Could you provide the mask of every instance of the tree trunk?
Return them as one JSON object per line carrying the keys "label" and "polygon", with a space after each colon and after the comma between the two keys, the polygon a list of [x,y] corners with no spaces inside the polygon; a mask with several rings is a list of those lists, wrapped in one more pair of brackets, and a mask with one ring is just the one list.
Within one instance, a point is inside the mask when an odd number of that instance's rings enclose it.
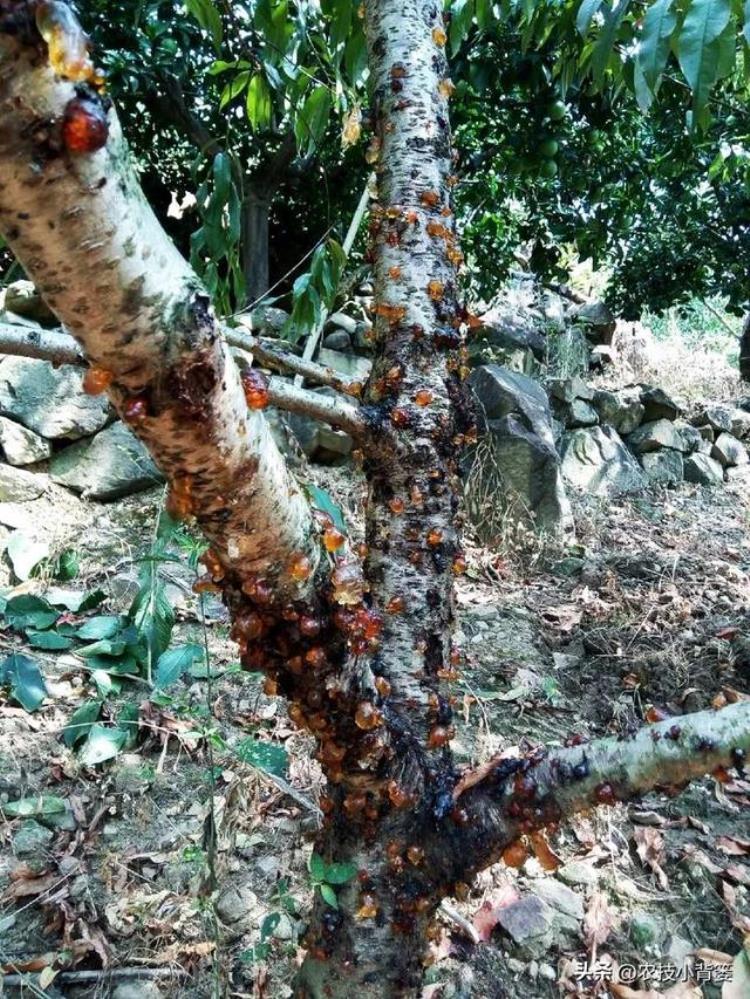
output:
{"label": "tree trunk", "polygon": [[746,382],[750,383],[750,312],[744,320],[739,343],[739,368],[741,379]]}
{"label": "tree trunk", "polygon": [[255,303],[265,296],[270,287],[269,268],[269,226],[270,196],[264,192],[256,192],[251,188],[246,194],[242,212],[242,263],[245,282],[247,303]]}
{"label": "tree trunk", "polygon": [[[365,0],[365,14],[379,155],[379,200],[370,223],[375,274],[376,356],[362,406],[336,409],[360,436],[368,482],[366,552],[356,554],[331,520],[314,515],[271,440],[261,408],[269,394],[262,379],[241,379],[201,286],[166,238],[137,187],[114,115],[67,19],[64,45],[40,23],[49,51],[36,28],[37,5],[27,0],[6,0],[0,15],[0,231],[92,365],[86,380],[104,390],[165,472],[181,513],[194,516],[213,544],[206,566],[230,609],[244,667],[267,673],[267,691],[288,697],[290,719],[313,732],[329,788],[320,805],[327,818],[314,847],[339,895],[317,893],[296,993],[302,999],[387,999],[418,995],[427,944],[440,900],[511,845],[581,809],[625,799],[666,782],[673,786],[717,767],[742,767],[750,747],[750,705],[746,702],[648,727],[635,737],[493,760],[474,771],[459,773],[450,752],[452,695],[458,657],[451,647],[454,573],[462,569],[458,537],[456,460],[469,425],[462,388],[463,362],[455,267],[460,263],[451,208],[451,154],[446,101],[450,93],[440,9],[417,0]],[[75,361],[77,352],[58,335],[45,345]]]}

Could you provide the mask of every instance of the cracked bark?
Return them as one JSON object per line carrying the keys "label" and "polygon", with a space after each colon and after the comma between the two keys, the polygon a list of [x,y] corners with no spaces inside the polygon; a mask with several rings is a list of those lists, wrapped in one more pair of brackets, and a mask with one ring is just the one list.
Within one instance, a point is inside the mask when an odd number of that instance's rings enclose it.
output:
{"label": "cracked bark", "polygon": [[[353,862],[358,877],[340,889],[336,910],[316,899],[296,994],[307,999],[388,999],[419,994],[427,941],[441,900],[515,841],[574,812],[627,798],[662,783],[678,784],[717,767],[742,767],[750,746],[750,706],[745,703],[648,727],[635,737],[493,761],[478,770],[460,775],[450,754],[453,602],[453,572],[460,569],[454,463],[468,425],[461,389],[461,322],[455,294],[455,265],[459,262],[450,203],[451,157],[446,100],[450,92],[444,50],[445,33],[439,9],[420,0],[365,0],[367,35],[380,160],[378,166],[379,199],[370,222],[376,287],[376,359],[359,414],[367,425],[367,550],[363,568],[330,522],[319,526],[273,444],[261,412],[247,412],[243,387],[200,284],[164,235],[135,184],[113,111],[108,111],[109,140],[100,148],[74,152],[62,142],[66,111],[77,98],[73,83],[52,73],[27,1],[13,0],[0,13],[0,231],[99,374],[107,373],[110,396],[188,504],[214,547],[206,565],[229,605],[243,666],[267,673],[267,691],[288,697],[290,718],[313,733],[329,787],[321,803],[326,819],[315,848],[327,861]],[[12,16],[15,35],[2,32],[7,16]],[[88,97],[103,115],[100,95]]]}

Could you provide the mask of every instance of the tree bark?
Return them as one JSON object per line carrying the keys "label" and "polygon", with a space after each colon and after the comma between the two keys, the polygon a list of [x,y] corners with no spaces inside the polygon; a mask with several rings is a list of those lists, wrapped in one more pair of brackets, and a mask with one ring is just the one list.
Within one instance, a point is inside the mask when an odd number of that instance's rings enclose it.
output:
{"label": "tree bark", "polygon": [[245,280],[246,303],[257,303],[267,294],[270,285],[269,268],[269,225],[270,197],[258,193],[252,189],[246,193],[242,211],[242,263]]}
{"label": "tree bark", "polygon": [[[446,101],[450,93],[440,9],[421,0],[365,0],[365,15],[379,155],[379,197],[370,221],[375,278],[375,361],[359,412],[369,490],[364,567],[332,520],[314,516],[271,440],[262,412],[248,411],[242,382],[200,284],[166,238],[137,187],[114,114],[98,91],[94,72],[81,92],[80,62],[56,58],[53,73],[28,0],[7,0],[0,14],[0,230],[54,311],[77,338],[99,382],[168,476],[177,499],[194,515],[214,546],[206,564],[229,606],[243,666],[266,671],[268,692],[287,696],[291,720],[313,732],[329,789],[320,804],[326,820],[314,848],[324,861],[348,864],[357,874],[337,889],[336,906],[316,895],[297,992],[302,999],[388,999],[419,994],[426,946],[442,898],[518,840],[573,813],[721,767],[743,767],[750,745],[750,703],[647,727],[632,740],[605,740],[569,749],[531,751],[519,759],[497,759],[474,771],[459,773],[449,749],[457,655],[451,648],[454,573],[461,570],[455,460],[470,423],[462,389],[463,361],[455,267],[459,263],[450,198],[452,165]],[[247,394],[252,405],[263,392],[252,383]]]}
{"label": "tree bark", "polygon": [[744,320],[740,337],[739,345],[739,368],[741,379],[745,382],[750,383],[750,312]]}

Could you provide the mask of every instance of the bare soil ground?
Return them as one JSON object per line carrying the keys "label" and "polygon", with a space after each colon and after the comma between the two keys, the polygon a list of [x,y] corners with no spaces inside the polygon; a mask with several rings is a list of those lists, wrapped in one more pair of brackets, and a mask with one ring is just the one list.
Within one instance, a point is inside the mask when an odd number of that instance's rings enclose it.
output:
{"label": "bare soil ground", "polygon": [[[50,697],[31,715],[0,693],[0,805],[39,794],[63,797],[71,805],[62,829],[46,819],[0,818],[0,957],[7,995],[151,997],[289,996],[312,892],[307,868],[322,781],[307,739],[293,729],[280,700],[263,695],[258,677],[237,672],[223,608],[208,598],[202,617],[186,564],[161,566],[178,619],[178,641],[208,641],[213,680],[187,675],[160,700],[142,683],[127,684],[105,709],[114,718],[124,701],[140,704],[140,741],[113,761],[88,769],[60,740],[66,721],[91,690],[84,664],[75,654],[33,652],[43,665]],[[739,492],[686,486],[628,501],[579,504],[577,542],[509,555],[470,547],[468,573],[459,585],[460,635],[468,660],[459,688],[460,722],[456,748],[461,762],[478,761],[508,746],[622,732],[665,711],[677,714],[744,696],[750,688],[750,570],[749,501]],[[705,780],[674,799],[654,793],[636,805],[609,807],[566,824],[549,837],[549,851],[498,864],[450,906],[471,928],[446,913],[424,996],[541,999],[562,995],[720,997],[720,980],[674,982],[652,970],[650,982],[617,984],[617,966],[681,964],[690,952],[736,955],[750,929],[750,783],[735,773]],[[81,575],[69,586],[107,591],[106,613],[126,610],[137,585],[137,559],[150,549],[160,491],[101,507],[54,489],[47,497],[4,513],[1,519],[59,548],[74,546],[81,555]],[[283,745],[289,756],[288,790],[238,758],[235,749],[247,737]],[[362,486],[349,472],[316,469],[310,473],[353,512]],[[4,649],[29,651],[8,628],[0,636]],[[588,976],[575,961],[601,961]],[[40,579],[23,587],[43,592],[47,583]],[[522,919],[506,917],[520,899]],[[207,868],[213,852],[216,887]],[[77,982],[70,972],[95,974]]]}

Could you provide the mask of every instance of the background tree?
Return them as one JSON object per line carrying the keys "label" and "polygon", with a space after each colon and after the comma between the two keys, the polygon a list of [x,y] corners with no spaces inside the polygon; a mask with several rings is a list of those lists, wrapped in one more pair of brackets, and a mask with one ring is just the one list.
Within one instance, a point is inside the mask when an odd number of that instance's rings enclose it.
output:
{"label": "background tree", "polygon": [[[329,787],[315,853],[342,885],[334,907],[330,894],[316,899],[298,988],[300,996],[398,996],[418,993],[425,944],[440,899],[516,843],[577,810],[628,798],[654,786],[677,785],[718,767],[741,766],[750,747],[750,709],[746,702],[657,724],[626,740],[607,739],[568,748],[538,749],[461,773],[451,756],[452,683],[461,657],[452,645],[454,575],[462,570],[456,472],[459,449],[473,430],[462,382],[465,316],[457,303],[459,251],[451,196],[455,180],[447,106],[454,86],[448,74],[442,13],[418,0],[366,0],[365,17],[378,193],[370,225],[375,280],[375,358],[361,407],[333,405],[328,417],[357,437],[369,486],[365,548],[354,551],[336,511],[315,509],[286,467],[262,415],[272,389],[255,369],[239,374],[203,286],[169,240],[143,197],[128,158],[117,118],[67,3],[9,0],[0,14],[0,230],[50,306],[73,334],[89,362],[88,390],[106,391],[121,416],[147,446],[169,481],[171,513],[194,518],[212,545],[204,557],[208,584],[222,588],[245,667],[266,672],[268,692],[286,696],[292,721],[312,732]],[[297,408],[316,405],[304,392],[295,395]]]}

